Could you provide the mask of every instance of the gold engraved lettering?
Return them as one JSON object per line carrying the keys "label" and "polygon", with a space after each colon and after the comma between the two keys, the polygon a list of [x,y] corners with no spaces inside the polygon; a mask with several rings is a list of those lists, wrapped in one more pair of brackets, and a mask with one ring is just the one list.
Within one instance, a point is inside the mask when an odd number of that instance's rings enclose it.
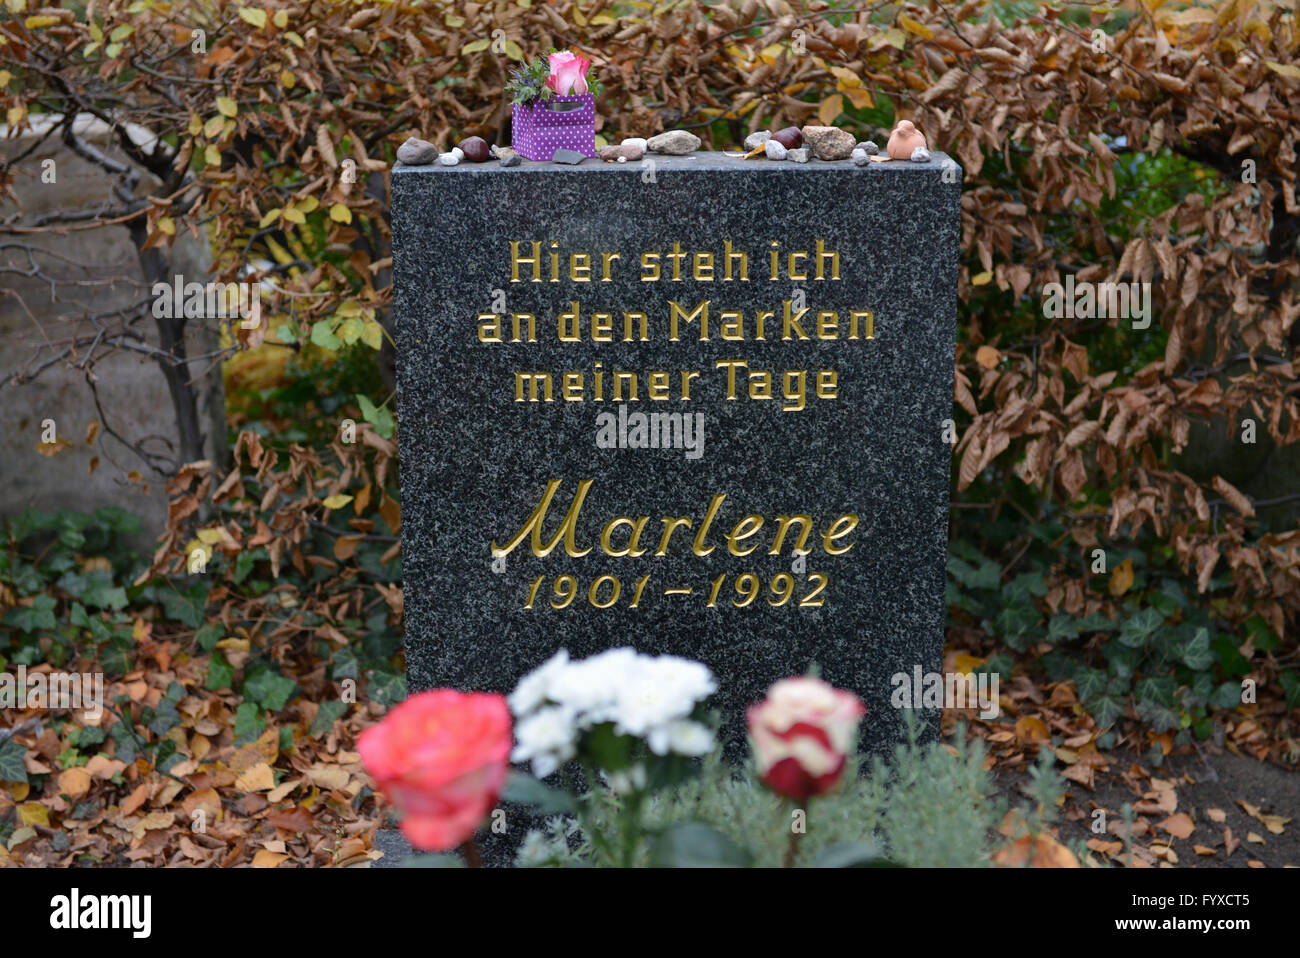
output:
{"label": "gold engraved lettering", "polygon": [[544,394],[544,401],[553,402],[553,383],[550,374],[537,372],[531,373],[515,372],[515,402],[524,402],[524,383],[528,382],[530,389],[529,403],[539,401],[538,395],[540,389]]}
{"label": "gold engraved lettering", "polygon": [[726,494],[715,494],[713,498],[703,521],[693,541],[693,552],[696,556],[703,557],[711,554],[715,547],[711,545],[705,547],[704,541],[713,520],[726,498]]}
{"label": "gold engraved lettering", "polygon": [[[601,534],[601,547],[606,554],[612,557],[621,557],[625,556],[638,557],[645,554],[646,549],[641,547],[639,541],[643,530],[648,521],[648,517],[640,517],[636,519],[626,516],[617,516],[605,525]],[[627,525],[633,529],[627,546],[622,549],[614,549],[611,544],[611,537],[614,530],[621,525]]]}
{"label": "gold engraved lettering", "polygon": [[670,301],[670,341],[679,341],[679,318],[687,323],[698,322],[700,329],[699,341],[708,341],[708,308],[711,301],[706,300],[689,313],[679,304],[675,301]]}
{"label": "gold engraved lettering", "polygon": [[532,241],[532,256],[519,256],[519,242],[511,241],[511,283],[521,282],[519,271],[521,265],[532,266],[532,282],[542,283],[540,268],[541,258],[541,241]]}
{"label": "gold engraved lettering", "polygon": [[813,527],[813,521],[811,516],[807,514],[797,514],[792,516],[778,516],[776,520],[778,524],[777,532],[772,546],[768,553],[770,555],[779,555],[784,544],[787,530],[792,523],[799,522],[800,530],[794,549],[795,554],[807,553],[806,544]]}
{"label": "gold engraved lettering", "polygon": [[733,281],[732,271],[733,261],[737,262],[740,281],[748,281],[747,269],[748,265],[747,254],[742,251],[734,251],[730,240],[725,240],[723,256],[725,267],[724,281]]}
{"label": "gold engraved lettering", "polygon": [[662,521],[664,526],[663,532],[658,547],[653,555],[660,557],[666,555],[671,535],[678,527],[683,526],[689,531],[692,526],[692,520],[687,517],[664,517]]}
{"label": "gold engraved lettering", "polygon": [[838,518],[823,535],[823,549],[830,555],[841,555],[847,553],[853,547],[853,543],[847,543],[841,548],[833,547],[834,541],[847,535],[855,529],[859,521],[858,514],[847,514]]}
{"label": "gold engraved lettering", "polygon": [[727,538],[729,554],[742,557],[749,555],[759,547],[758,542],[744,549],[739,548],[740,542],[755,535],[761,530],[764,521],[762,516],[755,514],[750,514],[741,519],[733,528]]}
{"label": "gold engraved lettering", "polygon": [[494,313],[478,313],[478,338],[480,342],[489,343],[498,343],[503,341],[500,316]]}
{"label": "gold engraved lettering", "polygon": [[542,543],[542,524],[550,504],[562,480],[554,479],[549,481],[539,503],[523,526],[504,546],[498,547],[494,540],[490,543],[492,555],[498,558],[508,555],[527,538],[531,537],[531,550],[533,555],[540,558],[548,556],[564,540],[566,554],[572,557],[580,557],[590,553],[591,547],[579,550],[575,543],[576,523],[583,502],[594,480],[586,479],[579,482],[576,494],[563,522],[549,543]]}

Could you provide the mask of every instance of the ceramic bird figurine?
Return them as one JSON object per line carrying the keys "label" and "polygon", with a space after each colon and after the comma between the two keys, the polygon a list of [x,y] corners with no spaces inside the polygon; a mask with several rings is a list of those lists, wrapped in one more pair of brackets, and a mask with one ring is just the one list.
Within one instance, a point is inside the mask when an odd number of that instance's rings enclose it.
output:
{"label": "ceramic bird figurine", "polygon": [[900,160],[909,160],[916,148],[927,148],[927,143],[925,137],[914,125],[911,121],[901,120],[889,137],[886,150],[891,159]]}

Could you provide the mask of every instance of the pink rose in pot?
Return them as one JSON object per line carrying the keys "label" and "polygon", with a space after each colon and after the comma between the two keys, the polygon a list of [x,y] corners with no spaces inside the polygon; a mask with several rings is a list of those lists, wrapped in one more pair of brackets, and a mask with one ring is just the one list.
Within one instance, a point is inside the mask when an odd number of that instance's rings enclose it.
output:
{"label": "pink rose in pot", "polygon": [[468,841],[495,804],[505,782],[512,743],[511,715],[504,695],[460,692],[452,689],[438,689],[416,694],[389,712],[381,722],[366,729],[358,739],[358,751],[379,788],[404,812],[401,829],[412,845],[426,851],[449,851]]}
{"label": "pink rose in pot", "polygon": [[588,92],[586,76],[591,61],[586,58],[568,51],[564,51],[549,54],[550,74],[545,84],[558,95],[567,95],[571,93],[584,94]]}
{"label": "pink rose in pot", "polygon": [[835,688],[818,678],[798,677],[779,681],[770,688],[764,701],[750,707],[746,716],[759,776],[765,785],[778,794],[799,802],[828,791],[836,784],[845,766],[847,753],[856,747],[857,726],[866,709],[853,693]]}

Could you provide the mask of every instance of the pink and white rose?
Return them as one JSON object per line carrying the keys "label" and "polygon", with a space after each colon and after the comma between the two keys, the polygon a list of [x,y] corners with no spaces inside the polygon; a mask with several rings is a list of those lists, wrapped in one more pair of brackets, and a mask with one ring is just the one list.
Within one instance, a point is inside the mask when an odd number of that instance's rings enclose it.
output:
{"label": "pink and white rose", "polygon": [[799,802],[828,791],[837,783],[846,763],[846,756],[855,746],[859,721],[865,713],[864,705],[853,693],[835,688],[817,677],[797,677],[779,681],[770,688],[764,701],[750,707],[746,716],[759,776],[765,785],[778,794]]}
{"label": "pink and white rose", "polygon": [[549,59],[550,74],[545,84],[558,95],[567,95],[571,93],[584,94],[588,92],[586,76],[591,60],[569,51],[562,51],[550,54]]}

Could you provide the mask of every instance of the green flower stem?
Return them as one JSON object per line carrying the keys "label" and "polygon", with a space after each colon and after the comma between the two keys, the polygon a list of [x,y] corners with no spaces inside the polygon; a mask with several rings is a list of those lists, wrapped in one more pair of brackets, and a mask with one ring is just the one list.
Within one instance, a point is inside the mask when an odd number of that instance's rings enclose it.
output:
{"label": "green flower stem", "polygon": [[[595,788],[590,787],[585,798],[578,796],[573,784],[569,766],[564,767],[564,777],[566,790],[576,798],[577,814],[581,828],[590,838],[598,856],[603,858],[612,865],[616,861],[614,852],[605,838],[595,826],[594,818],[590,813],[589,803],[594,803],[597,799]],[[594,770],[582,762],[582,768],[590,786],[596,781]]]}
{"label": "green flower stem", "polygon": [[[795,867],[800,837],[804,832],[798,831],[791,827],[784,862],[784,867],[789,868]],[[804,827],[806,832],[807,820],[807,809],[805,809]],[[795,811],[797,807],[791,802],[790,807],[791,813]],[[786,817],[788,821],[794,817],[792,813]]]}
{"label": "green flower stem", "polygon": [[622,867],[634,867],[635,855],[641,837],[641,813],[644,795],[638,790],[628,795],[621,810],[622,856]]}

